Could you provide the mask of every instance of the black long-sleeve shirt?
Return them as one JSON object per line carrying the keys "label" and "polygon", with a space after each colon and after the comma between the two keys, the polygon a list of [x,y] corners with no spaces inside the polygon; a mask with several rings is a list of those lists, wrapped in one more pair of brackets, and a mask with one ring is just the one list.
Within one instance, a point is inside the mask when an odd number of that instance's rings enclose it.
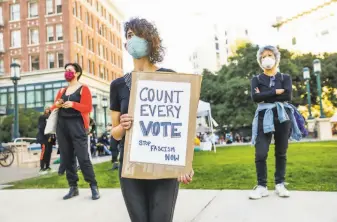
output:
{"label": "black long-sleeve shirt", "polygon": [[[264,74],[259,75],[259,80],[257,77],[253,77],[251,81],[251,93],[252,99],[253,101],[258,103],[263,102],[267,103],[282,102],[291,101],[292,97],[292,81],[290,76],[286,74],[277,73],[275,76],[275,80],[272,80],[272,77]],[[284,89],[284,93],[283,93],[279,95],[276,94],[276,89]],[[260,93],[256,93],[255,88],[259,88]],[[282,79],[282,74],[283,76],[283,82]],[[272,81],[274,81],[273,85]]]}
{"label": "black long-sleeve shirt", "polygon": [[47,143],[48,139],[50,135],[45,135],[44,132],[46,126],[46,122],[48,118],[48,117],[49,116],[44,114],[40,116],[38,120],[38,129],[37,142],[40,143]]}

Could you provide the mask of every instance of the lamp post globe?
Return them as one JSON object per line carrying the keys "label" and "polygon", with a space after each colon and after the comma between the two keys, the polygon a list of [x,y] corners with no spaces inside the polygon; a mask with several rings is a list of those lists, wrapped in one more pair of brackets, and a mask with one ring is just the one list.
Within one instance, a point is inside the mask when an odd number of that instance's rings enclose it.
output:
{"label": "lamp post globe", "polygon": [[14,124],[13,139],[15,139],[19,137],[19,115],[18,108],[19,110],[18,103],[18,94],[17,90],[18,86],[18,82],[21,78],[20,67],[20,65],[16,63],[12,63],[10,66],[10,78],[13,82],[14,86]]}
{"label": "lamp post globe", "polygon": [[308,109],[309,115],[308,119],[313,119],[311,111],[311,100],[310,83],[310,69],[308,67],[304,67],[303,70],[303,79],[305,80],[306,84],[307,93]]}
{"label": "lamp post globe", "polygon": [[325,118],[325,116],[323,111],[322,98],[322,94],[321,77],[321,63],[319,59],[315,59],[313,62],[313,66],[314,72],[316,76],[317,86],[317,90],[319,98],[320,108],[320,118]]}

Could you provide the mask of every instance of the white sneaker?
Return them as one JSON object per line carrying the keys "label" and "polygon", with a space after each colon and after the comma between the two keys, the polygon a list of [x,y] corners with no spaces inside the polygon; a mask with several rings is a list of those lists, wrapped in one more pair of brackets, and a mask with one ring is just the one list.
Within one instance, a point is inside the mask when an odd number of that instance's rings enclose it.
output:
{"label": "white sneaker", "polygon": [[259,186],[255,186],[252,192],[250,193],[249,198],[252,199],[261,199],[263,197],[267,197],[269,194],[267,187],[262,186],[258,185]]}
{"label": "white sneaker", "polygon": [[288,191],[283,183],[279,184],[278,183],[275,187],[275,191],[278,196],[281,197],[290,197],[290,195],[289,191]]}

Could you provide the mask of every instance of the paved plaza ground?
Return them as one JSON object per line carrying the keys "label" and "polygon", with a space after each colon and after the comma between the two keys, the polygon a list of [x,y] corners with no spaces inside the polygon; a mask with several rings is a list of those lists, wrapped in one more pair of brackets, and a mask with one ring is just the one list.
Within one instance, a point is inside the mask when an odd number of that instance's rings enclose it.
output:
{"label": "paved plaza ground", "polygon": [[[9,167],[0,167],[0,190],[2,184],[5,184],[21,180],[37,177],[39,176],[39,168],[21,168],[13,166]],[[111,160],[111,156],[106,156],[102,157],[96,157],[92,159],[92,164],[96,164],[109,161]],[[59,164],[53,164],[51,165],[52,171],[57,172],[59,167]]]}
{"label": "paved plaza ground", "polygon": [[[292,192],[291,198],[281,199],[271,192],[269,197],[256,201],[248,200],[247,196],[250,191],[224,190],[180,190],[175,213],[174,222],[271,222],[337,222],[337,192]],[[119,189],[101,189],[102,199],[95,201],[90,200],[90,189],[80,189],[80,196],[66,201],[62,200],[62,196],[68,191],[65,189],[31,189],[27,190],[0,190],[0,222],[17,222],[21,221],[30,222],[72,222],[76,221],[81,222],[126,222],[130,221]]]}

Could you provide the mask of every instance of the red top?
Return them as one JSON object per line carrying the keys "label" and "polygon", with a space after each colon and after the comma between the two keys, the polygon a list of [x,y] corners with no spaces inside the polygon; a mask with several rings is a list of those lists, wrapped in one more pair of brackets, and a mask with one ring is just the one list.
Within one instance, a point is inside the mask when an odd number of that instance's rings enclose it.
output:
{"label": "red top", "polygon": [[[73,108],[81,113],[83,120],[85,129],[89,129],[90,117],[89,118],[90,113],[92,110],[92,96],[89,87],[83,85],[81,92],[81,96],[80,103],[76,102],[72,102],[73,104]],[[55,102],[61,98],[66,88],[61,88],[58,92],[56,98],[55,97]],[[51,110],[54,110],[56,107],[55,103],[51,106]]]}

